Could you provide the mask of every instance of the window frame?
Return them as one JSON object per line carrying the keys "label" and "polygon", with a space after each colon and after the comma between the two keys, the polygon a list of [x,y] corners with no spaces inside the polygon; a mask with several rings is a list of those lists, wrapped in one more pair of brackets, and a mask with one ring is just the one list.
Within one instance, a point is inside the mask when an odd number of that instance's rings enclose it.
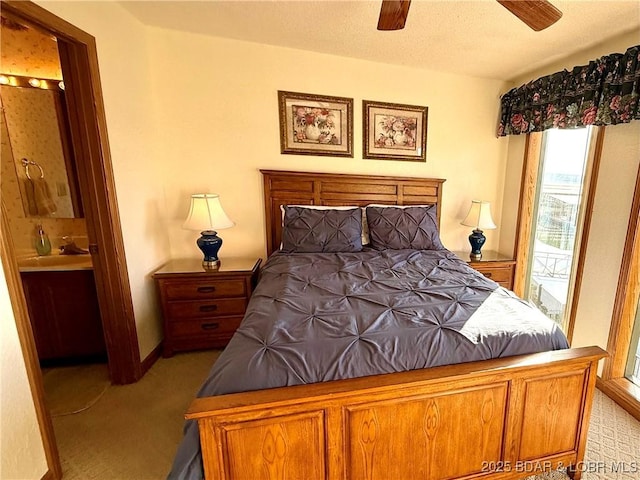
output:
{"label": "window frame", "polygon": [[[536,197],[544,132],[535,132],[526,135],[524,159],[522,172],[514,257],[516,261],[514,280],[514,291],[518,296],[523,297],[525,289],[530,259],[530,245],[532,236]],[[570,301],[570,308],[566,334],[570,344],[572,340],[584,269],[593,209],[605,133],[605,127],[595,127],[595,140],[589,150],[589,154],[594,156],[590,169],[586,174],[588,178],[585,211],[582,221],[581,234]]]}

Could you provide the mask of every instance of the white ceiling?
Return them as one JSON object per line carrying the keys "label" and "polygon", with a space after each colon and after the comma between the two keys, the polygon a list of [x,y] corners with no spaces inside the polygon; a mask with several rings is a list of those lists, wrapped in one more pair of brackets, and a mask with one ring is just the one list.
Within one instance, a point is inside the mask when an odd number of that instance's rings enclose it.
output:
{"label": "white ceiling", "polygon": [[122,1],[122,5],[144,24],[195,33],[274,45],[395,64],[487,78],[509,80],[612,37],[635,30],[640,40],[640,1],[636,0],[551,0],[563,13],[563,17],[555,24],[540,32],[534,32],[494,0],[457,1],[453,0],[413,0],[404,31],[382,32],[376,29],[381,1],[360,0],[346,1],[236,1],[209,0],[205,1]]}

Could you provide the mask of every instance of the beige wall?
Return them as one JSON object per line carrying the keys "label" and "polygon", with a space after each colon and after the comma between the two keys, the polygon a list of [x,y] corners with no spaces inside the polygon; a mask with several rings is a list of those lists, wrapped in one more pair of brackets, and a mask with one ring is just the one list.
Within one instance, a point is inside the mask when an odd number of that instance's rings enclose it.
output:
{"label": "beige wall", "polygon": [[[640,122],[633,122],[627,125],[607,126],[598,181],[582,286],[577,312],[573,341],[573,346],[598,345],[606,348],[624,243],[628,222],[636,176],[638,171],[640,144]],[[524,136],[510,136],[509,140],[508,163],[506,170],[506,184],[502,216],[503,220],[500,243],[502,249],[506,251],[513,242],[517,215],[519,188],[511,188],[520,184],[524,151]],[[513,85],[519,85],[551,73],[587,63],[591,60],[610,53],[621,52],[640,42],[640,32],[631,32],[617,37],[609,41],[571,56],[564,60],[518,78]],[[510,221],[510,228],[505,228]]]}
{"label": "beige wall", "polygon": [[623,53],[630,47],[640,43],[640,31],[635,30],[629,32],[623,33],[606,41],[583,50],[576,54],[564,58],[564,59],[553,62],[538,70],[520,76],[512,80],[513,86],[519,86],[530,81],[565,69],[570,70],[575,66],[587,64],[590,61],[609,54],[616,53]]}
{"label": "beige wall", "polygon": [[[264,222],[260,168],[445,178],[442,223],[442,242],[451,249],[469,250],[467,237],[471,229],[459,225],[474,198],[491,201],[496,223],[500,223],[507,140],[495,138],[499,93],[506,85],[502,82],[388,65],[297,50],[176,32],[154,28],[151,37],[152,66],[158,112],[158,131],[164,132],[161,159],[157,164],[164,168],[168,226],[172,257],[200,255],[194,244],[198,233],[181,230],[191,193],[207,191],[219,193],[225,210],[236,223],[234,228],[220,232],[225,241],[221,255],[265,255]],[[283,90],[350,97],[354,99],[354,158],[280,155],[277,90]],[[428,106],[427,163],[362,160],[362,99]],[[498,247],[499,231],[487,231],[487,248]]]}
{"label": "beige wall", "polygon": [[25,364],[18,337],[14,315],[11,305],[3,266],[0,262],[0,449],[2,453],[0,461],[0,479],[40,479],[48,469],[28,379]]}
{"label": "beige wall", "polygon": [[597,345],[606,349],[610,326],[631,207],[640,161],[640,122],[633,122],[629,124],[607,127],[593,212],[582,287],[577,311],[573,342],[574,346]]}

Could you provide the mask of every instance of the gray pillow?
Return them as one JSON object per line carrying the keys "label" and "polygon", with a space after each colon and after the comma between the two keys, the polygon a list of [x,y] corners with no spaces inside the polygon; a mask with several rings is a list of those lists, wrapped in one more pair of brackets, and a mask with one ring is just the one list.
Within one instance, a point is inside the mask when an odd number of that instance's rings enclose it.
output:
{"label": "gray pillow", "polygon": [[380,250],[389,249],[441,250],[445,248],[440,241],[436,216],[437,210],[435,205],[429,206],[402,207],[383,207],[367,206],[366,213],[371,247]]}
{"label": "gray pillow", "polygon": [[362,241],[361,237],[362,225],[362,216],[360,208],[355,208],[348,210],[320,210],[291,206],[284,206],[284,220],[282,238],[282,251],[290,253],[348,252],[358,252],[362,250]]}

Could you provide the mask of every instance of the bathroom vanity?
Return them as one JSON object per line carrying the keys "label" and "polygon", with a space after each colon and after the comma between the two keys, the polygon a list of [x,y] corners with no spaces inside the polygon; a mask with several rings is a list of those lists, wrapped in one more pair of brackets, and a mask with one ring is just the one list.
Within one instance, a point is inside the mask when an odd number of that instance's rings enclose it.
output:
{"label": "bathroom vanity", "polygon": [[48,256],[18,259],[18,263],[39,358],[42,364],[71,363],[89,361],[106,360],[106,349],[90,255],[52,255]]}

